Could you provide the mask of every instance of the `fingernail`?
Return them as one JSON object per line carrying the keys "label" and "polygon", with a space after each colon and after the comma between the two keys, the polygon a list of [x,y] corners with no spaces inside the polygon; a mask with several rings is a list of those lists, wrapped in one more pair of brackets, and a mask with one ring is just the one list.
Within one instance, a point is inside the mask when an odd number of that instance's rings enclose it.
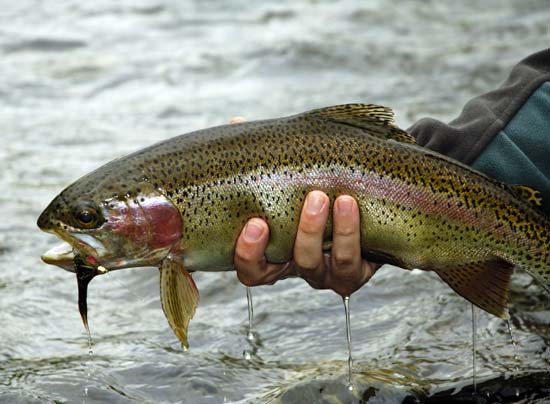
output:
{"label": "fingernail", "polygon": [[339,213],[345,215],[351,214],[353,207],[353,199],[349,197],[338,198],[338,204],[337,208]]}
{"label": "fingernail", "polygon": [[246,119],[244,117],[238,116],[233,118],[230,121],[231,124],[237,123],[241,123],[246,121]]}
{"label": "fingernail", "polygon": [[262,228],[253,222],[249,222],[245,227],[244,236],[246,240],[250,242],[254,242],[259,240],[261,236],[263,231]]}
{"label": "fingernail", "polygon": [[324,200],[323,196],[316,193],[308,195],[306,202],[306,209],[308,213],[313,214],[318,214],[321,210],[324,204]]}

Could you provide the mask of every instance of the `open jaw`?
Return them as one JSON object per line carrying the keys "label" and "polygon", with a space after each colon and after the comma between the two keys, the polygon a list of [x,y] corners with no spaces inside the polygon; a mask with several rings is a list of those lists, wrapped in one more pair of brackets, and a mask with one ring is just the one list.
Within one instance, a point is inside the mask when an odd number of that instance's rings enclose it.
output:
{"label": "open jaw", "polygon": [[87,293],[88,285],[95,276],[106,273],[108,270],[101,265],[100,266],[99,255],[105,255],[106,250],[103,244],[92,236],[80,233],[71,234],[55,232],[58,236],[67,241],[52,248],[42,255],[42,260],[46,263],[58,266],[70,272],[76,273],[78,292],[78,308],[90,342],[91,338],[87,317]]}
{"label": "open jaw", "polygon": [[62,234],[55,232],[56,235],[65,241],[55,246],[42,255],[41,258],[45,263],[58,266],[70,272],[75,272],[75,267],[74,260],[76,255],[80,255],[87,258],[90,263],[100,265],[101,257],[105,254],[106,250],[103,244],[94,237],[84,234]]}
{"label": "open jaw", "polygon": [[74,259],[75,255],[73,247],[67,243],[63,242],[50,249],[41,256],[42,261],[48,264],[58,266],[66,270],[71,272],[75,272],[74,263]]}

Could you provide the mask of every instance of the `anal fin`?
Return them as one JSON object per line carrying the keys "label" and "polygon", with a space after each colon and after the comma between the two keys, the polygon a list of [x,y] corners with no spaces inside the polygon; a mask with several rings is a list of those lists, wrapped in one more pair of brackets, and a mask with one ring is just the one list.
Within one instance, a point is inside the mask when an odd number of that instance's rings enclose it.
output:
{"label": "anal fin", "polygon": [[513,265],[498,258],[457,265],[440,269],[434,270],[440,277],[445,282],[457,293],[478,307],[496,316],[504,319],[508,319],[509,315],[507,307],[508,293],[511,275],[513,272]]}
{"label": "anal fin", "polygon": [[187,332],[189,323],[195,312],[199,298],[199,294],[195,284],[191,276],[184,268],[183,264],[169,259],[164,259],[160,267],[160,294],[162,307],[165,315],[170,326],[183,345],[187,348],[188,346]]}

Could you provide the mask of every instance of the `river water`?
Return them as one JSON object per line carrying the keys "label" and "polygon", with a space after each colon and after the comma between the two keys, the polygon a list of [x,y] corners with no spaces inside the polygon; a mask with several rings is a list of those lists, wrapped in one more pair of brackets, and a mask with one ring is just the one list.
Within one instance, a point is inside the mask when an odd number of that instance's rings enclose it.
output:
{"label": "river water", "polygon": [[[58,403],[137,402],[143,403],[294,402],[368,402],[400,403],[409,395],[422,397],[471,384],[471,306],[451,291],[434,274],[384,267],[371,282],[350,298],[356,387],[352,395],[346,390],[347,364],[345,319],[341,299],[332,292],[311,290],[302,280],[284,280],[273,286],[254,288],[256,342],[247,341],[246,292],[233,273],[194,275],[202,297],[190,330],[190,350],[184,353],[163,317],[158,295],[158,269],[121,270],[93,280],[89,290],[89,319],[94,341],[93,355],[88,355],[87,339],[77,311],[75,276],[40,262],[40,254],[58,242],[54,237],[40,232],[35,225],[38,214],[59,191],[81,175],[122,154],[178,134],[227,122],[232,116],[243,115],[250,119],[276,117],[316,107],[351,102],[374,102],[394,107],[399,125],[406,127],[424,115],[446,120],[456,115],[468,98],[497,87],[515,62],[550,43],[550,8],[546,0],[434,1],[391,2],[381,1],[185,1],[43,1],[21,0],[0,6],[0,214],[0,402]],[[512,347],[505,322],[477,311],[477,382],[489,381],[503,387],[513,374],[534,385],[521,402],[548,402],[539,395],[548,387],[550,359],[550,308],[547,295],[522,272],[514,275],[511,297],[512,326],[518,348]],[[539,399],[526,399],[535,391]]]}

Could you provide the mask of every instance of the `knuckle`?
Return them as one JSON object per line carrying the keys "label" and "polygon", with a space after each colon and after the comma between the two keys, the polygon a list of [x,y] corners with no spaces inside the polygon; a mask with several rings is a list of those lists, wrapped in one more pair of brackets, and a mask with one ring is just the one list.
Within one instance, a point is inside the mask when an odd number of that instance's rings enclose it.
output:
{"label": "knuckle", "polygon": [[346,285],[334,285],[334,286],[330,288],[335,292],[341,296],[349,296],[359,289],[360,286],[348,284]]}
{"label": "knuckle", "polygon": [[300,221],[299,228],[299,232],[307,236],[322,236],[322,232],[324,228],[324,224],[319,218],[319,216],[312,217],[305,215]]}
{"label": "knuckle", "polygon": [[277,277],[277,274],[269,274],[264,277],[261,282],[262,285],[272,285],[274,284],[280,279],[278,275]]}
{"label": "knuckle", "polygon": [[344,272],[332,276],[330,285],[332,290],[339,294],[343,296],[350,295],[361,287],[364,283],[360,278],[357,273],[351,272]]}
{"label": "knuckle", "polygon": [[248,248],[237,248],[235,252],[235,255],[236,261],[245,264],[249,264],[253,262],[255,257],[254,251],[252,249]]}
{"label": "knuckle", "polygon": [[345,224],[339,223],[341,224],[335,225],[335,231],[334,229],[335,236],[347,237],[359,235],[359,231],[358,227],[351,223],[343,223]]}
{"label": "knuckle", "polygon": [[261,278],[255,277],[251,273],[247,272],[237,271],[237,276],[240,282],[246,286],[252,287],[254,286],[258,286],[263,284]]}
{"label": "knuckle", "polygon": [[328,289],[328,288],[324,283],[320,283],[313,280],[307,278],[303,278],[309,285],[311,287],[314,289],[322,290],[324,289]]}
{"label": "knuckle", "polygon": [[310,254],[303,254],[303,251],[300,255],[295,257],[295,265],[301,270],[308,271],[312,271],[317,269],[320,265],[320,260],[316,259]]}
{"label": "knuckle", "polygon": [[231,118],[229,122],[232,124],[235,123],[239,123],[244,122],[247,120],[243,117],[241,116],[238,116]]}
{"label": "knuckle", "polygon": [[355,254],[351,251],[343,251],[335,250],[332,254],[335,266],[338,268],[348,268],[356,265],[357,260]]}

